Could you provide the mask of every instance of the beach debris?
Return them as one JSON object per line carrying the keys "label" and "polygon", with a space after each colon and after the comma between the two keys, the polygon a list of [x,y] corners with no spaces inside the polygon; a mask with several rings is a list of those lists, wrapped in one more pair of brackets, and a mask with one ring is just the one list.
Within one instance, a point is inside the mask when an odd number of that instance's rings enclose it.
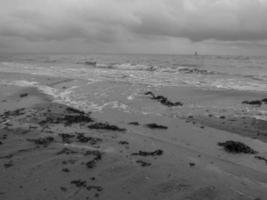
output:
{"label": "beach debris", "polygon": [[38,123],[41,125],[45,125],[49,123],[55,124],[59,124],[62,123],[66,126],[71,126],[72,124],[85,123],[90,123],[94,121],[90,116],[90,113],[86,113],[77,109],[69,107],[67,107],[66,110],[67,114],[63,114],[65,115],[59,117],[51,115],[48,116],[43,120]]}
{"label": "beach debris", "polygon": [[103,140],[99,138],[89,137],[84,136],[84,134],[82,133],[78,133],[76,139],[77,137],[77,141],[82,143],[86,143],[90,142],[91,145],[94,145],[102,141]]}
{"label": "beach debris", "polygon": [[6,163],[4,163],[4,167],[6,168],[10,168],[10,167],[14,166],[14,164],[12,160],[11,160]]}
{"label": "beach debris", "polygon": [[77,160],[71,159],[67,160],[62,161],[63,166],[64,165],[70,164],[74,164],[78,161]]}
{"label": "beach debris", "polygon": [[151,129],[168,129],[168,127],[163,125],[161,125],[154,123],[148,123],[150,124],[146,124],[145,126]]}
{"label": "beach debris", "polygon": [[62,171],[67,173],[71,171],[67,168],[63,168]]}
{"label": "beach debris", "polygon": [[[86,180],[82,180],[78,179],[79,180],[75,180],[71,181],[71,185],[72,184],[79,188],[83,188],[88,190],[89,191],[94,190],[98,192],[99,192],[103,191],[103,187],[94,185],[88,185],[87,181]],[[100,195],[97,193],[94,195],[98,197]]]}
{"label": "beach debris", "polygon": [[267,163],[267,158],[260,156],[255,156],[255,158],[261,160],[265,161],[266,165]]}
{"label": "beach debris", "polygon": [[198,74],[203,74],[205,75],[214,74],[216,73],[203,69],[194,68],[190,67],[192,68],[181,68],[180,67],[179,72],[182,72],[188,74],[193,74],[191,73]]}
{"label": "beach debris", "polygon": [[67,155],[79,153],[75,151],[68,148],[63,148],[62,150],[57,153],[57,155],[66,154]]}
{"label": "beach debris", "polygon": [[125,141],[119,141],[119,144],[124,145],[129,145],[129,142]]}
{"label": "beach debris", "polygon": [[139,124],[139,122],[130,122],[127,124],[138,126]]}
{"label": "beach debris", "polygon": [[254,100],[252,101],[243,101],[242,104],[246,104],[251,105],[261,106],[263,102],[261,101],[263,100]]}
{"label": "beach debris", "polygon": [[88,190],[92,190],[93,189],[99,192],[100,192],[104,189],[100,186],[89,185],[91,186],[87,186],[86,189]]}
{"label": "beach debris", "polygon": [[151,166],[151,163],[146,162],[142,160],[138,160],[135,162],[139,164],[143,167],[146,167]]}
{"label": "beach debris", "polygon": [[75,180],[71,181],[71,184],[75,185],[75,186],[80,188],[81,187],[86,187],[87,183],[88,182],[78,179],[80,180]]}
{"label": "beach debris", "polygon": [[25,114],[25,112],[24,114],[25,108],[19,108],[21,109],[17,109],[13,111],[7,111],[5,112],[1,115],[0,116],[1,117],[4,119],[5,119],[11,116],[19,116]]}
{"label": "beach debris", "polygon": [[84,156],[87,156],[92,155],[93,157],[94,158],[86,163],[87,168],[91,168],[90,169],[95,167],[97,162],[101,160],[102,158],[102,153],[100,151],[94,150],[95,151],[88,150],[90,151],[86,151],[84,154]]}
{"label": "beach debris", "polygon": [[30,94],[26,93],[23,93],[19,95],[21,96],[19,97],[23,98],[28,96]]}
{"label": "beach debris", "polygon": [[6,140],[7,138],[7,134],[4,134],[1,138],[1,139]]}
{"label": "beach debris", "polygon": [[223,146],[225,151],[232,153],[238,153],[253,154],[258,153],[250,147],[243,143],[236,141],[229,141],[231,140],[224,142],[219,142],[218,144],[219,146]]}
{"label": "beach debris", "polygon": [[75,135],[72,135],[63,133],[58,135],[62,138],[62,142],[65,143],[71,143],[71,139],[75,137]]}
{"label": "beach debris", "polygon": [[127,130],[123,128],[119,128],[119,127],[115,125],[111,125],[106,122],[105,123],[97,122],[99,123],[95,123],[93,124],[88,126],[88,128],[93,129],[101,129],[105,130],[118,131],[123,131]]}
{"label": "beach debris", "polygon": [[258,100],[247,101],[247,100],[242,102],[242,104],[246,104],[251,105],[261,106],[263,103],[266,104],[267,104],[267,98],[262,98],[264,99]]}
{"label": "beach debris", "polygon": [[43,145],[45,147],[47,146],[54,141],[54,138],[50,136],[47,137],[34,139],[27,139],[27,141],[35,143],[37,145]]}
{"label": "beach debris", "polygon": [[190,167],[194,167],[196,164],[192,162],[190,162],[189,165]]}
{"label": "beach debris", "polygon": [[85,61],[84,63],[85,65],[89,65],[96,66],[97,62],[95,61]]}
{"label": "beach debris", "polygon": [[79,110],[75,108],[69,107],[67,107],[66,110],[68,112],[76,113],[77,114],[84,115],[87,114],[83,111]]}
{"label": "beach debris", "polygon": [[144,94],[146,95],[150,95],[151,97],[151,99],[155,100],[166,106],[170,107],[175,106],[183,106],[183,103],[179,102],[172,102],[170,101],[165,97],[161,95],[157,96],[153,93],[153,92],[149,91]]}
{"label": "beach debris", "polygon": [[60,190],[64,192],[68,191],[67,190],[67,188],[62,186],[61,188],[60,186]]}
{"label": "beach debris", "polygon": [[69,126],[73,124],[80,123],[89,123],[94,121],[88,116],[83,114],[79,114],[81,115],[66,115],[62,118],[58,118],[59,121],[63,121],[67,127],[68,126]]}
{"label": "beach debris", "polygon": [[161,156],[163,154],[163,150],[157,149],[159,150],[151,151],[153,152],[140,151],[136,153],[132,153],[132,155],[141,156]]}

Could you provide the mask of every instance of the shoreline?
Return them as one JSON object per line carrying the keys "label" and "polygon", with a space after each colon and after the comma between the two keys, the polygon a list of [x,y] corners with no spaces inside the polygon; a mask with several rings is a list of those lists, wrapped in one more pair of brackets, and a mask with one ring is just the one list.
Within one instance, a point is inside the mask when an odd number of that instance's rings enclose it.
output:
{"label": "shoreline", "polygon": [[[216,142],[223,142],[228,139],[241,141],[247,144],[259,152],[256,156],[267,158],[267,150],[266,143],[206,126],[202,128],[197,124],[186,123],[185,119],[151,116],[130,115],[126,113],[115,114],[112,110],[100,113],[87,113],[68,106],[52,102],[48,96],[33,88],[23,88],[15,86],[1,86],[0,91],[9,91],[0,93],[1,104],[5,109],[1,109],[1,129],[0,178],[2,186],[0,190],[0,198],[9,199],[25,199],[29,198],[50,199],[56,198],[63,199],[147,199],[223,199],[231,198],[238,199],[264,199],[267,195],[267,174],[266,163],[262,160],[256,159],[254,155],[227,153]],[[46,76],[44,82],[49,81]]]}

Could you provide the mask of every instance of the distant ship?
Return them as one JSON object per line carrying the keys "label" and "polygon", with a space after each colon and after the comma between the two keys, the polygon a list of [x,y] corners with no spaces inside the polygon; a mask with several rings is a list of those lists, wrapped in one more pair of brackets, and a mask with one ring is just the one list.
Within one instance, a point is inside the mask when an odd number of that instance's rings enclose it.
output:
{"label": "distant ship", "polygon": [[196,56],[198,56],[198,52],[196,50],[194,54]]}

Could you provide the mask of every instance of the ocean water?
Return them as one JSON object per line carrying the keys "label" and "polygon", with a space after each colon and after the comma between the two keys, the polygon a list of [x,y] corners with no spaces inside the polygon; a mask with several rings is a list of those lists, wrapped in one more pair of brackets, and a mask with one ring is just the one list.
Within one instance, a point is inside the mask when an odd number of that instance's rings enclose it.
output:
{"label": "ocean water", "polygon": [[[242,100],[252,100],[258,96],[267,96],[267,57],[259,56],[227,56],[201,55],[197,56],[191,55],[114,55],[110,54],[80,55],[61,55],[57,54],[49,55],[34,54],[34,55],[21,54],[15,55],[4,55],[0,56],[0,72],[16,72],[28,74],[43,75],[57,77],[62,77],[73,80],[64,87],[41,85],[38,80],[30,81],[22,78],[15,81],[1,80],[1,84],[13,84],[23,86],[32,86],[37,88],[53,97],[55,101],[77,107],[84,110],[97,111],[102,111],[107,108],[121,110],[125,112],[139,112],[145,114],[162,114],[166,111],[156,107],[140,106],[138,101],[146,90],[160,88],[160,91],[164,91],[164,88],[170,88],[181,87],[190,88],[192,98],[182,98],[186,103],[184,107],[191,112],[201,112],[208,109],[220,112],[225,111],[234,115],[247,115],[262,119],[267,119],[267,111],[266,104],[260,107],[246,106],[241,104],[242,98],[250,98]],[[136,100],[135,104],[131,103]],[[206,98],[205,95],[211,99]]]}

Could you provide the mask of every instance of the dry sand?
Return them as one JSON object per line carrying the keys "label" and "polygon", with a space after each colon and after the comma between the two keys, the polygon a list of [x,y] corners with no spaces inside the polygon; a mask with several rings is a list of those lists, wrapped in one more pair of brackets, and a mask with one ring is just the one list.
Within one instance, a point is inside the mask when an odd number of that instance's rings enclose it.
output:
{"label": "dry sand", "polygon": [[[266,139],[264,135],[255,139],[249,134],[242,135],[241,131],[231,131],[230,126],[222,126],[216,121],[208,118],[198,117],[184,119],[165,116],[136,115],[112,110],[101,113],[83,113],[60,104],[53,103],[49,97],[41,93],[35,88],[30,88],[7,85],[0,85],[0,109],[1,113],[0,138],[0,199],[10,200],[65,199],[112,199],[116,200],[121,199],[170,199],[209,200],[213,199],[254,200],[267,199],[267,161],[254,158],[258,156],[263,159],[267,158],[267,150]],[[232,154],[225,151],[216,143],[225,141],[232,140],[243,142],[258,152],[257,154]],[[63,80],[46,77],[28,76],[29,81],[37,78],[47,85],[56,84]],[[150,123],[155,123],[169,127],[166,129],[150,129],[145,125]],[[0,74],[15,80],[19,74]],[[235,129],[243,128],[242,123],[235,123]]]}

